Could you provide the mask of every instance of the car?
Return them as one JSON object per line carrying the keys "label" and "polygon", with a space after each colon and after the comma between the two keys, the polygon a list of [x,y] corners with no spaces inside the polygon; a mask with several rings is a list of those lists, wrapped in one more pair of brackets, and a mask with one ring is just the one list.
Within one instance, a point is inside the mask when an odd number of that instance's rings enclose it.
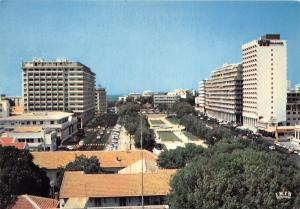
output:
{"label": "car", "polygon": [[74,145],[70,145],[66,147],[68,148],[66,149],[71,150],[75,150],[75,146]]}
{"label": "car", "polygon": [[271,145],[273,146],[269,146],[270,151],[271,150],[275,150],[276,149],[275,146]]}

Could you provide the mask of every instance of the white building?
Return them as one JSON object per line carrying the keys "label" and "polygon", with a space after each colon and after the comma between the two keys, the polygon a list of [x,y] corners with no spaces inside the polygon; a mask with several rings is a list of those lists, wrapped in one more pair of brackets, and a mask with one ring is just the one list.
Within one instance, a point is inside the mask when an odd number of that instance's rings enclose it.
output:
{"label": "white building", "polygon": [[10,104],[8,100],[6,99],[2,99],[4,98],[0,97],[0,118],[7,117],[9,116],[10,112]]}
{"label": "white building", "polygon": [[[57,141],[63,142],[69,139],[76,137],[77,133],[77,118],[73,116],[75,113],[57,112],[33,112],[31,113],[25,113],[21,115],[13,116],[8,117],[0,119],[0,127],[4,128],[5,132],[13,134],[15,128],[24,127],[40,127],[44,130],[48,129],[51,130],[55,130],[57,135]],[[41,135],[43,132],[38,133]],[[26,130],[23,133],[25,135]],[[18,134],[22,135],[22,133]],[[35,137],[38,138],[40,137]]]}
{"label": "white building", "polygon": [[25,127],[16,127],[13,129],[6,132],[6,136],[15,138],[16,143],[17,142],[25,142],[28,146],[30,151],[53,151],[57,149],[57,134],[56,130],[48,128],[44,128],[40,126],[29,127],[23,126]]}
{"label": "white building", "polygon": [[287,117],[286,124],[290,126],[299,125],[300,123],[300,88],[295,87],[297,88],[293,89],[290,89],[287,94],[287,100],[286,113]]}
{"label": "white building", "polygon": [[95,113],[100,114],[107,113],[107,100],[106,89],[104,88],[96,88],[95,91]]}
{"label": "white building", "polygon": [[210,77],[205,83],[205,109],[207,114],[215,117],[219,119],[232,122],[241,123],[242,121],[242,68],[242,64],[225,64],[221,67],[212,72]]}
{"label": "white building", "polygon": [[198,88],[199,94],[195,99],[195,105],[197,109],[201,112],[206,112],[205,108],[206,100],[206,90],[205,86],[206,84],[206,80],[203,80],[199,82],[199,86]]}
{"label": "white building", "polygon": [[31,62],[23,62],[22,66],[24,111],[27,112],[54,111],[71,111],[75,113],[76,117],[78,117],[79,124],[83,127],[89,120],[93,118],[95,110],[95,95],[94,91],[95,87],[95,74],[86,66],[79,62],[73,62],[66,60],[58,60],[49,62],[41,60],[35,60]]}
{"label": "white building", "polygon": [[180,100],[180,96],[175,95],[163,94],[156,94],[158,95],[154,95],[154,107],[156,107],[160,105],[168,105],[169,107],[171,106]]}
{"label": "white building", "polygon": [[258,40],[254,40],[242,46],[243,54],[243,126],[250,128],[259,128],[264,129],[269,125],[267,124],[286,122],[287,83],[287,44],[285,40],[281,40],[279,35],[268,35],[263,36]]}

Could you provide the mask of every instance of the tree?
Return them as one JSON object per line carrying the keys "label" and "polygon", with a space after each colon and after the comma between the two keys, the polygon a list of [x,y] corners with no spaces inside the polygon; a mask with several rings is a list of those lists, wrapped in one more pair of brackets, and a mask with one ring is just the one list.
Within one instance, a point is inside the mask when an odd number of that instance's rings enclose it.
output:
{"label": "tree", "polygon": [[195,109],[190,104],[186,102],[177,102],[179,103],[175,103],[172,108],[172,111],[175,112],[178,118],[182,118],[183,116],[191,114],[191,115],[195,115],[196,113]]}
{"label": "tree", "polygon": [[[142,131],[143,149],[148,149],[146,150],[152,151],[155,145],[155,142],[154,135],[150,129],[148,127],[144,126],[143,127]],[[141,130],[142,129],[138,128],[135,133],[135,145],[137,148],[141,148]]]}
{"label": "tree", "polygon": [[49,179],[46,174],[46,172],[41,169],[33,163],[33,158],[29,151],[25,150],[19,150],[13,147],[0,147],[0,202],[1,208],[5,208],[6,205],[11,202],[12,198],[15,196],[23,194],[28,194],[40,196],[47,196],[50,190]]}
{"label": "tree", "polygon": [[178,169],[182,168],[193,159],[193,158],[203,154],[205,149],[201,147],[194,144],[186,144],[186,146],[184,147],[178,147],[175,149],[162,152],[159,156],[158,161],[159,166],[165,169]]}
{"label": "tree", "polygon": [[67,164],[65,168],[65,171],[84,171],[84,173],[89,174],[96,174],[101,172],[101,169],[99,161],[97,157],[96,156],[92,156],[89,158],[83,155],[76,156],[76,157],[74,161]]}
{"label": "tree", "polygon": [[[193,159],[193,161],[175,175],[171,182],[171,192],[167,199],[171,209],[189,209],[193,208],[198,209],[213,209],[217,208],[224,209],[237,209],[241,208],[246,209],[260,208],[277,209],[286,209],[296,207],[297,202],[296,198],[300,191],[300,178],[299,171],[291,161],[284,156],[277,153],[268,152],[264,152],[250,148],[236,149],[224,153],[220,152],[216,153],[212,152],[211,155],[204,155]],[[292,199],[276,199],[276,193],[281,191],[288,191],[292,193]]]}

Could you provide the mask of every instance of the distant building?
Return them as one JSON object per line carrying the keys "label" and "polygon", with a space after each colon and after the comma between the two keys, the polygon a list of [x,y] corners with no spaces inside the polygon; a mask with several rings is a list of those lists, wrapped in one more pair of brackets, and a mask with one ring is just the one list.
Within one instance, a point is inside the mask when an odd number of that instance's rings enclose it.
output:
{"label": "distant building", "polygon": [[[3,101],[8,101],[8,103],[6,102],[9,106],[9,114],[3,117],[7,117],[11,115],[18,115],[23,113],[23,98],[20,96],[11,96],[1,95],[0,102],[1,103],[1,99]],[[0,103],[0,107],[1,105]],[[7,106],[6,104],[5,106]],[[0,111],[1,112],[1,109]],[[0,117],[1,119],[1,116]],[[0,114],[1,115],[1,113]]]}
{"label": "distant building", "polygon": [[177,89],[173,92],[169,92],[168,95],[173,96],[178,96],[183,99],[187,99],[192,97],[193,93],[191,90],[185,89]]}
{"label": "distant building", "polygon": [[78,118],[80,126],[83,127],[89,120],[93,118],[95,110],[95,95],[94,91],[95,87],[95,74],[86,66],[78,62],[73,62],[65,60],[58,60],[49,62],[41,60],[35,60],[31,62],[23,62],[22,66],[24,109],[25,112],[48,111],[73,111]]}
{"label": "distant building", "polygon": [[204,88],[200,88],[206,93],[201,92],[201,96],[206,98],[204,103],[203,99],[201,105],[205,104],[205,110],[208,115],[213,116],[219,119],[232,122],[241,123],[242,121],[242,84],[243,86],[242,77],[242,64],[224,64],[223,66],[213,71],[209,79],[202,84]]}
{"label": "distant building", "polygon": [[16,116],[12,116],[0,119],[0,125],[9,136],[15,137],[21,139],[21,142],[36,143],[34,142],[45,144],[48,136],[52,139],[54,135],[53,131],[55,131],[56,138],[58,142],[63,142],[69,139],[76,137],[77,133],[77,118],[73,116],[75,113],[57,112],[33,112],[31,113],[27,113],[20,115]]}
{"label": "distant building", "polygon": [[205,104],[206,106],[206,80],[203,80],[199,82],[199,94],[195,99],[195,105],[197,109],[201,112],[205,113],[206,111]]}
{"label": "distant building", "polygon": [[129,93],[128,98],[133,98],[131,99],[136,100],[140,98],[141,96],[141,94],[139,93],[132,92],[134,93]]}
{"label": "distant building", "polygon": [[264,129],[268,127],[268,125],[273,124],[284,123],[286,120],[287,85],[287,44],[285,40],[281,40],[279,35],[268,34],[263,36],[258,40],[254,40],[242,46],[243,56],[243,124],[245,127],[257,129]]}
{"label": "distant building", "polygon": [[10,114],[10,105],[9,100],[6,99],[2,97],[0,97],[0,118],[8,117]]}
{"label": "distant building", "polygon": [[100,114],[107,113],[107,98],[106,89],[104,88],[96,88],[95,91],[95,112],[96,114]]}
{"label": "distant building", "polygon": [[149,208],[155,208],[159,209],[164,208],[165,198],[170,192],[170,181],[172,177],[176,172],[176,170],[170,169],[165,169],[163,170],[159,170],[154,173],[145,173],[142,180],[141,174],[85,174],[81,171],[77,172],[65,172],[59,195],[60,203],[60,208],[86,208],[83,206],[87,205],[90,207],[110,207],[115,208],[119,206],[141,206],[141,190],[143,185],[144,204],[147,206],[152,206]]}
{"label": "distant building", "polygon": [[286,124],[291,126],[298,125],[300,124],[300,88],[294,88],[296,89],[292,89],[287,93],[287,97],[286,114],[287,118],[286,119]]}
{"label": "distant building", "polygon": [[153,99],[154,101],[154,107],[156,107],[160,105],[168,105],[170,107],[174,104],[180,100],[180,96],[175,95],[161,94],[156,94]]}
{"label": "distant building", "polygon": [[148,90],[146,91],[145,91],[142,93],[142,97],[152,97],[154,94],[152,91]]}
{"label": "distant building", "polygon": [[127,96],[122,96],[118,97],[118,102],[126,102],[127,98]]}

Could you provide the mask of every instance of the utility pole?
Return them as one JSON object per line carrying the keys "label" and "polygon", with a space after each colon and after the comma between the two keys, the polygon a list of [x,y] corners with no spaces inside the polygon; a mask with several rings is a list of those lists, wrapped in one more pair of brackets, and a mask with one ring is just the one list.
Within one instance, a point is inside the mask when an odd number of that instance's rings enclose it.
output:
{"label": "utility pole", "polygon": [[144,167],[144,163],[143,159],[144,161],[143,150],[143,138],[142,140],[143,135],[142,131],[143,121],[142,113],[140,113],[140,117],[141,131],[140,136],[141,134],[140,138],[141,137],[140,139],[142,160],[142,167],[141,165],[142,171],[142,186],[141,184],[142,188],[141,187],[142,191],[142,200],[141,198],[142,205],[142,209],[144,209],[144,178],[143,173]]}

